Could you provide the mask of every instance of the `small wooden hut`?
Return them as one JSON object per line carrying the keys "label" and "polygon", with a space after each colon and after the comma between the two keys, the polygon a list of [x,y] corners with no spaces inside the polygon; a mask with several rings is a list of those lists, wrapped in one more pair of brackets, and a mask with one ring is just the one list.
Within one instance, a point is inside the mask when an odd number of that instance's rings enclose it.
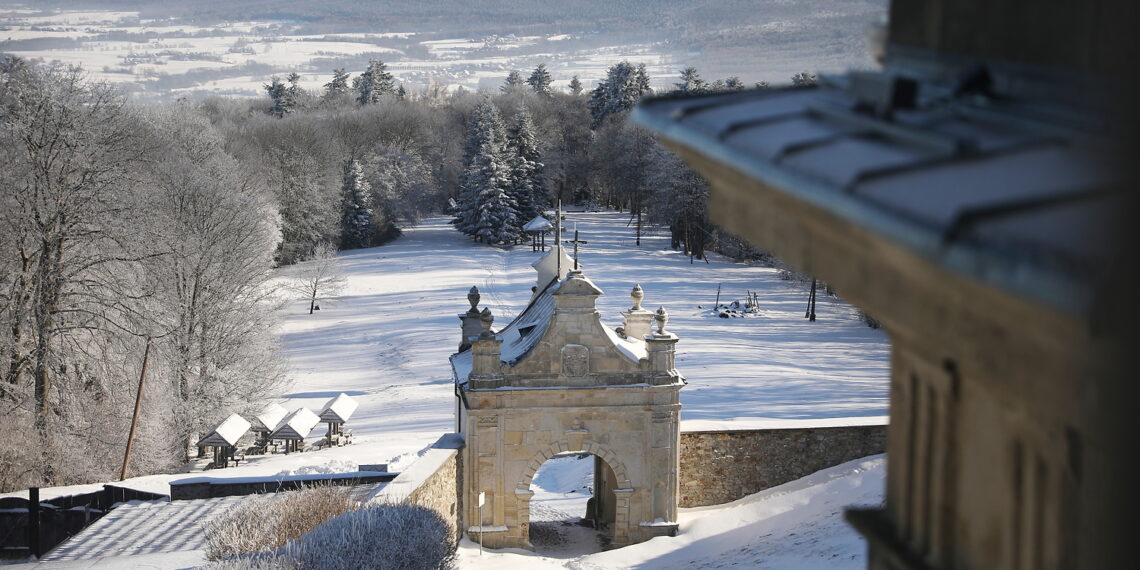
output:
{"label": "small wooden hut", "polygon": [[270,435],[270,439],[281,440],[285,442],[285,452],[296,451],[301,449],[303,441],[320,421],[319,416],[306,408],[300,408],[286,415]]}
{"label": "small wooden hut", "polygon": [[341,445],[347,442],[350,433],[346,433],[343,426],[358,407],[358,403],[345,393],[341,393],[327,402],[318,414],[319,419],[328,424],[327,441],[329,445]]}
{"label": "small wooden hut", "polygon": [[282,406],[276,403],[270,403],[251,420],[251,428],[256,435],[255,446],[263,451],[272,443],[272,439],[270,435],[278,426],[283,418],[288,415],[288,411]]}
{"label": "small wooden hut", "polygon": [[237,443],[249,429],[251,425],[249,421],[237,414],[232,414],[196,444],[199,449],[212,448],[214,456],[213,466],[219,468],[225,468],[232,459],[236,461],[235,454]]}
{"label": "small wooden hut", "polygon": [[524,225],[523,230],[532,238],[532,251],[545,251],[545,235],[551,231],[554,227],[553,223],[540,214]]}

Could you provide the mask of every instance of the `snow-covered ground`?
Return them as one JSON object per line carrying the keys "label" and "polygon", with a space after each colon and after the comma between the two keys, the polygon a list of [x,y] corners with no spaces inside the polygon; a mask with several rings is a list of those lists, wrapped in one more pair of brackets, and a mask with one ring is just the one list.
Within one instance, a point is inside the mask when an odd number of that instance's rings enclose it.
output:
{"label": "snow-covered ground", "polygon": [[[474,284],[495,316],[495,328],[504,326],[526,305],[536,274],[530,266],[541,254],[526,246],[503,249],[474,244],[454,231],[445,219],[433,217],[387,246],[341,253],[340,260],[349,282],[340,298],[320,302],[321,310],[309,316],[307,301],[291,301],[278,329],[294,383],[276,400],[289,410],[303,406],[315,410],[343,391],[360,403],[347,425],[354,433],[351,445],[311,452],[247,457],[240,467],[208,472],[215,477],[348,472],[362,464],[389,463],[391,472],[405,468],[442,434],[454,430],[455,401],[448,357],[457,347],[460,338],[457,314],[468,309],[467,290]],[[806,286],[781,279],[777,269],[737,264],[711,254],[708,264],[671,251],[666,233],[652,232],[637,247],[627,214],[608,212],[569,212],[567,225],[589,243],[580,251],[584,272],[607,293],[598,300],[603,322],[616,327],[636,282],[645,289],[645,307],[664,306],[671,316],[667,328],[679,336],[677,367],[689,382],[682,392],[682,430],[723,429],[886,422],[889,339],[859,321],[856,309],[832,297],[819,297],[816,323],[805,320]],[[800,568],[862,565],[860,539],[840,521],[842,505],[881,501],[884,458],[850,463],[724,506],[682,510],[681,535],[594,555],[578,538],[592,532],[583,527],[563,526],[574,533],[565,545],[539,554],[478,552],[478,544],[465,541],[461,553],[462,567],[555,565],[577,568],[686,567],[734,562],[750,566]],[[568,459],[562,469],[550,464],[536,480],[536,511],[556,517],[583,516],[591,462]],[[761,312],[746,318],[718,318],[711,309],[719,287],[721,304],[756,293]],[[122,486],[168,494],[170,480],[202,475],[198,472],[129,478]],[[42,490],[44,498],[95,490],[100,484]]]}

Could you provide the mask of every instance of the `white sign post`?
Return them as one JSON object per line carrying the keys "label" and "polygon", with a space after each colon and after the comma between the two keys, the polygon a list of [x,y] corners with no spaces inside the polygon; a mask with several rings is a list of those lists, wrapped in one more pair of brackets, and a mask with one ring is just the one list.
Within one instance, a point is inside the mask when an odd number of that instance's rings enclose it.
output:
{"label": "white sign post", "polygon": [[481,491],[478,496],[479,520],[480,518],[479,533],[480,555],[483,553],[483,507],[485,503],[485,491]]}

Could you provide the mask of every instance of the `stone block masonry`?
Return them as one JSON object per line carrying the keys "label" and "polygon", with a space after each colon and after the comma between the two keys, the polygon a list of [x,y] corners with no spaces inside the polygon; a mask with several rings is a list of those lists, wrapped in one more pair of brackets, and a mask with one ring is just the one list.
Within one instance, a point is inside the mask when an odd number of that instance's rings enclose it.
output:
{"label": "stone block masonry", "polygon": [[681,432],[680,437],[680,506],[685,508],[721,504],[803,477],[820,470],[859,458],[886,452],[886,425],[855,426],[719,431]]}
{"label": "stone block masonry", "polygon": [[445,434],[422,456],[393,480],[369,496],[366,501],[373,504],[391,504],[408,503],[432,509],[440,513],[448,523],[457,539],[461,535],[458,518],[461,511],[460,494],[462,471],[462,456],[459,452],[465,444],[462,434]]}

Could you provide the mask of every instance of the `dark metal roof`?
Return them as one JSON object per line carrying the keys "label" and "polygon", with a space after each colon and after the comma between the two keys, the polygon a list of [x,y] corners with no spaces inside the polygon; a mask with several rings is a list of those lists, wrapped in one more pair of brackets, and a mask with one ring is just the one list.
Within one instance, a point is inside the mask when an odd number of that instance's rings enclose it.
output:
{"label": "dark metal roof", "polygon": [[633,113],[632,120],[657,132],[663,139],[883,236],[944,267],[1065,310],[1085,313],[1091,301],[1092,285],[1110,250],[1104,223],[1121,206],[1121,184],[1108,166],[1112,149],[1078,113],[978,95],[954,96],[949,89],[917,84],[906,85],[921,94],[900,108],[885,108],[883,95],[896,85],[885,75],[854,73],[832,83],[810,88],[769,89],[692,97],[663,97],[644,101]]}

